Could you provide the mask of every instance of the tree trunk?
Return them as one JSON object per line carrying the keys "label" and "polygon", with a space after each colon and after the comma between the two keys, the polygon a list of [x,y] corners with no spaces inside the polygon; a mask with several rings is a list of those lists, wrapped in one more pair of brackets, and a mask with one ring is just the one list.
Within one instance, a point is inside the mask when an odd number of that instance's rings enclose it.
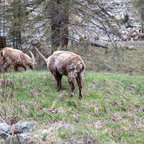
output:
{"label": "tree trunk", "polygon": [[58,50],[57,49],[59,46],[59,42],[60,28],[59,20],[59,16],[58,3],[59,5],[61,0],[52,0],[51,13],[51,35],[52,47],[52,51]]}
{"label": "tree trunk", "polygon": [[21,0],[16,0],[14,1],[15,5],[14,8],[15,6],[15,11],[13,12],[15,12],[13,16],[14,16],[14,21],[15,19],[14,25],[13,32],[12,30],[13,43],[13,47],[16,49],[21,49],[21,20],[23,13],[22,15],[21,7],[20,2],[21,4]]}
{"label": "tree trunk", "polygon": [[60,48],[62,48],[68,45],[68,20],[69,22],[68,10],[67,9],[63,11],[65,12],[62,14],[62,19],[60,20],[61,30],[61,35],[60,44]]}
{"label": "tree trunk", "polygon": [[68,45],[68,20],[69,18],[68,13],[68,9],[64,4],[64,0],[53,0],[52,2],[51,19],[51,36],[53,51],[57,50],[59,46],[60,48],[64,47]]}
{"label": "tree trunk", "polygon": [[5,46],[6,48],[6,37],[4,36],[0,36],[0,49],[4,48]]}

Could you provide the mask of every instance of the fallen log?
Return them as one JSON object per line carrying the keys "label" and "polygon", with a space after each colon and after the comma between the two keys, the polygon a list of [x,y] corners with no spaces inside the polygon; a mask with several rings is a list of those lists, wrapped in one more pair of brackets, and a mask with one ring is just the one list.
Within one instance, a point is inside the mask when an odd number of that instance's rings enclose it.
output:
{"label": "fallen log", "polygon": [[93,46],[101,47],[107,49],[109,48],[107,46],[97,42],[90,40],[86,40],[86,39],[82,37],[78,40],[72,37],[69,37],[69,40],[73,41],[70,43],[74,44],[72,43],[78,43],[84,41],[86,41],[86,43],[91,44]]}
{"label": "fallen log", "polygon": [[90,40],[90,41],[87,42],[89,43],[93,46],[101,47],[107,49],[108,49],[108,47],[104,45]]}

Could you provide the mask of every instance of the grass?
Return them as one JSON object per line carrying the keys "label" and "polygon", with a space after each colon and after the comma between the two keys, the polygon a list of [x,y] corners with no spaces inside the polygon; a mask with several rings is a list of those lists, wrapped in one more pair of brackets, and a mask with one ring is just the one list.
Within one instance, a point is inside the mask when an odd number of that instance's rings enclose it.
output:
{"label": "grass", "polygon": [[[128,143],[130,144],[135,143],[140,144],[144,143],[144,134],[143,136],[144,126],[143,122],[144,116],[144,77],[140,76],[124,74],[104,73],[97,73],[94,71],[87,71],[84,73],[83,86],[83,96],[82,100],[78,100],[78,90],[77,86],[73,99],[69,97],[70,91],[70,87],[65,76],[62,80],[63,87],[62,91],[58,92],[56,88],[56,83],[50,72],[46,71],[28,71],[30,72],[14,73],[9,73],[1,74],[1,79],[7,80],[8,78],[14,85],[12,88],[11,83],[7,83],[1,88],[0,105],[0,112],[2,117],[9,120],[12,116],[22,121],[33,121],[35,125],[34,133],[38,135],[37,139],[38,143],[59,143],[63,144],[70,143],[100,143],[98,144],[104,143],[108,144],[115,143]],[[65,123],[70,124],[74,126],[74,130],[70,131],[64,130],[63,129],[59,131],[57,130],[51,135],[47,137],[45,141],[41,141],[40,132],[48,126],[60,123]]]}
{"label": "grass", "polygon": [[[72,51],[80,55],[83,59],[86,65],[87,71],[88,69],[100,72],[103,71],[109,71],[113,72],[129,74],[136,75],[143,75],[144,73],[144,60],[143,56],[144,50],[144,45],[143,41],[139,42],[139,41],[137,42],[120,42],[118,43],[122,45],[120,46],[118,46],[116,50],[114,47],[108,46],[109,47],[107,52],[106,54],[106,49],[98,47],[91,46],[84,44],[80,47],[79,45],[77,46],[70,47],[68,50]],[[125,47],[129,46],[128,47],[132,45],[133,47],[134,45],[135,50],[130,50]]]}

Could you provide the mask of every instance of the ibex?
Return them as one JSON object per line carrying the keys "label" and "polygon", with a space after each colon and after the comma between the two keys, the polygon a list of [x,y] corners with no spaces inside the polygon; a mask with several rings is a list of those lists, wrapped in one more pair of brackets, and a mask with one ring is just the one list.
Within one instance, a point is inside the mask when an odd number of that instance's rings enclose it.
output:
{"label": "ibex", "polygon": [[14,67],[15,71],[18,71],[18,67],[20,67],[20,66],[24,68],[26,71],[28,65],[32,70],[35,69],[36,63],[35,57],[34,56],[32,52],[30,51],[29,51],[32,57],[31,59],[27,54],[24,53],[20,50],[15,49],[8,47],[5,48],[0,51],[0,66],[1,66],[5,63],[6,65],[4,69],[4,70],[6,73],[8,69],[12,64]]}
{"label": "ibex", "polygon": [[62,88],[61,81],[63,75],[66,75],[68,79],[68,81],[71,87],[70,97],[73,97],[75,88],[74,80],[76,77],[77,85],[78,83],[79,93],[79,99],[83,98],[82,97],[82,72],[84,71],[85,67],[85,65],[83,61],[80,56],[72,52],[68,51],[56,51],[49,57],[46,59],[35,47],[35,49],[41,58],[46,62],[47,66],[54,77],[57,83],[57,87],[58,91]]}

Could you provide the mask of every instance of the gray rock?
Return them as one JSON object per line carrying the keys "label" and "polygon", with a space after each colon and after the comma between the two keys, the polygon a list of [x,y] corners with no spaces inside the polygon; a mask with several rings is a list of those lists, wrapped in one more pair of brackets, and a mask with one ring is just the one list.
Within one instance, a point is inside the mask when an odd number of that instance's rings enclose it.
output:
{"label": "gray rock", "polygon": [[136,48],[132,45],[128,46],[125,48],[128,50],[136,50]]}
{"label": "gray rock", "polygon": [[4,139],[3,140],[7,139],[7,137],[11,136],[9,134],[4,132],[5,131],[0,131],[0,139]]}
{"label": "gray rock", "polygon": [[60,130],[64,131],[68,131],[66,130],[71,131],[75,130],[74,129],[74,126],[70,124],[56,123],[51,125],[50,126],[46,131],[47,134],[50,135],[54,132],[57,131],[62,131]]}
{"label": "gray rock", "polygon": [[58,130],[73,130],[75,128],[70,124],[62,124],[59,128]]}
{"label": "gray rock", "polygon": [[98,69],[99,71],[104,70],[108,71],[112,71],[112,68],[110,66],[103,64],[99,64]]}
{"label": "gray rock", "polygon": [[10,126],[5,123],[1,123],[0,125],[0,129],[1,133],[2,131],[7,133],[8,132],[10,127],[8,127]]}
{"label": "gray rock", "polygon": [[15,126],[16,132],[21,133],[26,133],[34,131],[33,130],[33,126],[35,125],[31,122],[19,122],[15,124]]}
{"label": "gray rock", "polygon": [[13,137],[11,136],[6,139],[5,143],[8,144],[11,142],[15,144],[20,144],[18,143],[25,144],[30,144],[34,143],[34,139],[32,135],[29,135],[25,133],[24,134],[16,135]]}

